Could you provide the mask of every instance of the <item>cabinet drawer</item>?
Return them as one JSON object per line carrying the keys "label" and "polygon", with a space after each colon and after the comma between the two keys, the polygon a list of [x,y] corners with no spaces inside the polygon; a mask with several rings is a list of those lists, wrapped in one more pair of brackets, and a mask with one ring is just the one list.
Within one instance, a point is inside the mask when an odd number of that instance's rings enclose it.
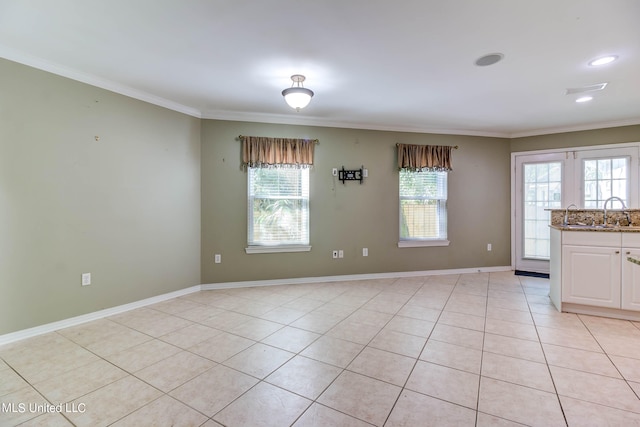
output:
{"label": "cabinet drawer", "polygon": [[[565,245],[592,246],[598,246],[621,247],[621,232],[613,232],[581,231],[566,231],[562,233],[562,244]],[[640,244],[640,239],[638,241]]]}
{"label": "cabinet drawer", "polygon": [[632,232],[622,232],[622,247],[636,248],[640,248],[640,233]]}

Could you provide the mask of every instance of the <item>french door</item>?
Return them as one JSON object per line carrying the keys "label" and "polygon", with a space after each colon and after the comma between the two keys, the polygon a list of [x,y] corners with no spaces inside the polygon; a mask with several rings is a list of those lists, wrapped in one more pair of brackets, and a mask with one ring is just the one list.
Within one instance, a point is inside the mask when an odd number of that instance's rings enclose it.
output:
{"label": "french door", "polygon": [[[531,152],[514,155],[514,193],[513,253],[515,269],[532,272],[549,273],[550,229],[550,213],[547,209],[563,209],[573,204],[579,209],[602,209],[605,200],[613,196],[621,198],[628,208],[637,208],[640,188],[638,165],[640,143],[578,148],[568,151],[539,153]],[[609,208],[620,209],[620,204],[610,205]]]}
{"label": "french door", "polygon": [[570,165],[566,161],[566,153],[551,153],[545,154],[518,156],[516,162],[515,240],[515,270],[544,273],[549,273],[550,239],[550,213],[547,209],[559,209],[566,205],[567,201],[563,187]]}

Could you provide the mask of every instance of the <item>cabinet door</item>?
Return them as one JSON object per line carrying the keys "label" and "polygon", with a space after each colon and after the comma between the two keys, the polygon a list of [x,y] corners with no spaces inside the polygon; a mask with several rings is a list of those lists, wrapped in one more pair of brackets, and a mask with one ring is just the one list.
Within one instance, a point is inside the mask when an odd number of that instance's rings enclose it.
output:
{"label": "cabinet door", "polygon": [[621,308],[621,282],[620,261],[621,257],[619,248],[580,246],[563,246],[562,267],[563,272],[562,287],[562,302],[614,308]]}
{"label": "cabinet door", "polygon": [[622,268],[622,307],[623,309],[640,311],[640,265],[634,263],[627,260],[627,257],[631,257],[635,259],[640,259],[640,249],[623,249]]}

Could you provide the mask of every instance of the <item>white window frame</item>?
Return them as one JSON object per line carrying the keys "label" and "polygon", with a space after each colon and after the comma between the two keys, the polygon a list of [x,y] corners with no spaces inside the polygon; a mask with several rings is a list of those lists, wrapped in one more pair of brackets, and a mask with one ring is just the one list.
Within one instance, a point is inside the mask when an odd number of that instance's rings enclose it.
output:
{"label": "white window frame", "polygon": [[[293,198],[306,200],[306,207],[307,213],[306,222],[306,242],[297,243],[287,242],[269,244],[251,243],[254,224],[253,211],[253,196],[251,193],[251,181],[253,172],[260,168],[253,168],[249,167],[247,173],[247,246],[244,251],[248,254],[271,253],[304,252],[311,251],[311,247],[309,243],[310,233],[309,205],[310,200],[309,189],[309,169],[305,168],[295,169],[299,172],[308,175],[305,177],[301,177],[303,183],[306,183],[307,188],[302,191],[303,195]],[[273,171],[279,171],[276,167]]]}
{"label": "white window frame", "polygon": [[[398,248],[424,247],[441,246],[447,246],[451,243],[448,239],[448,172],[427,172],[429,171],[417,172],[406,171],[400,170],[398,180],[399,180],[398,187],[399,194],[398,211],[399,212],[398,227],[399,239],[398,244]],[[415,200],[417,197],[406,197],[399,193],[402,180],[400,178],[400,173],[435,173],[444,174],[445,180],[445,187],[444,198],[433,197],[418,197],[418,199],[425,200],[436,200],[440,203],[442,203],[445,217],[444,222],[444,230],[445,238],[413,238],[409,239],[400,237],[402,236],[401,230],[403,225],[402,206],[401,204],[402,200]],[[438,224],[442,224],[439,220]]]}
{"label": "white window frame", "polygon": [[[576,150],[573,157],[578,163],[574,169],[575,175],[574,200],[569,203],[574,203],[581,208],[584,208],[584,199],[585,195],[584,180],[584,160],[590,160],[616,158],[629,157],[629,162],[627,171],[628,175],[627,180],[627,197],[625,201],[627,207],[634,207],[638,206],[638,196],[640,189],[638,182],[639,153],[640,143],[633,146],[626,146],[621,144],[610,148],[604,147],[600,147],[597,149],[590,149]],[[615,209],[621,208],[616,201]],[[602,206],[598,206],[597,209],[602,209]]]}

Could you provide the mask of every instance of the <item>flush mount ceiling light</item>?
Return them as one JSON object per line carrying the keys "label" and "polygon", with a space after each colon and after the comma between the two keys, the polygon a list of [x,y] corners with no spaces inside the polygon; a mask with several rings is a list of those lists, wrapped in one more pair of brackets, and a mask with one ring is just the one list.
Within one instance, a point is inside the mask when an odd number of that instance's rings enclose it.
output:
{"label": "flush mount ceiling light", "polygon": [[591,60],[588,64],[590,66],[600,66],[608,64],[618,59],[618,55],[608,55]]}
{"label": "flush mount ceiling light", "polygon": [[487,66],[492,65],[500,61],[505,57],[502,53],[491,53],[493,54],[488,54],[483,56],[479,58],[475,61],[475,65],[480,66]]}
{"label": "flush mount ceiling light", "polygon": [[292,87],[286,89],[281,92],[287,104],[298,111],[302,108],[306,107],[315,93],[311,90],[302,86],[305,79],[303,75],[296,74],[291,76],[292,83]]}

